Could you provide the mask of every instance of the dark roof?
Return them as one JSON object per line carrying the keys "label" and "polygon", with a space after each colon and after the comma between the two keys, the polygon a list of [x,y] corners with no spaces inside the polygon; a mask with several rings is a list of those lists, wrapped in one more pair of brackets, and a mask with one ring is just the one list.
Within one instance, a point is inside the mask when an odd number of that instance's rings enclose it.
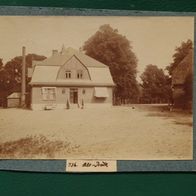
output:
{"label": "dark roof", "polygon": [[65,64],[73,55],[77,57],[86,67],[106,67],[108,66],[92,58],[85,54],[74,49],[69,47],[70,48],[66,48],[68,49],[63,48],[62,51],[54,55],[53,55],[46,59],[38,63],[37,65],[52,66],[57,66]]}
{"label": "dark roof", "polygon": [[180,84],[184,84],[186,78],[188,74],[192,72],[193,70],[193,50],[190,50],[189,52],[184,58],[175,68],[172,72],[172,83],[173,85]]}

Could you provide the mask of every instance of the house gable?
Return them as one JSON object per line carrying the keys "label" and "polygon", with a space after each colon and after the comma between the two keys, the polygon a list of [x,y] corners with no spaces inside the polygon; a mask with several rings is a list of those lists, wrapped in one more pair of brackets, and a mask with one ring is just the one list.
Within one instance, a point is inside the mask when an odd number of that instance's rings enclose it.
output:
{"label": "house gable", "polygon": [[191,74],[193,71],[193,52],[191,49],[189,52],[179,64],[175,68],[172,73],[172,85],[179,85],[179,84],[183,85],[185,81],[187,76],[188,76],[190,72]]}
{"label": "house gable", "polygon": [[78,79],[87,80],[91,80],[89,72],[86,66],[74,55],[65,63],[65,64],[61,66],[57,75],[57,80]]}
{"label": "house gable", "polygon": [[64,50],[60,53],[53,55],[47,59],[46,59],[40,63],[35,65],[34,68],[31,80],[30,85],[35,86],[93,86],[115,86],[108,66],[80,52],[74,50],[68,49]]}

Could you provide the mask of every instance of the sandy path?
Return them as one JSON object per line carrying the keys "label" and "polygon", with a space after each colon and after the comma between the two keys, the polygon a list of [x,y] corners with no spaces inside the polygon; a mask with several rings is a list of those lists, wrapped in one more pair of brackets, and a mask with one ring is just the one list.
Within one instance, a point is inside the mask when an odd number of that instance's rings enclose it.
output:
{"label": "sandy path", "polygon": [[73,152],[68,155],[62,152],[57,154],[55,158],[60,158],[64,159],[71,158],[103,158],[139,160],[146,159],[158,160],[163,159],[169,160],[174,159],[192,159],[192,127],[188,123],[192,121],[191,115],[167,115],[158,115],[157,111],[149,111],[136,106],[135,110],[130,107],[96,108],[98,109],[91,108],[82,110],[74,109],[70,110],[48,111],[35,111],[16,109],[0,109],[0,142],[3,142],[23,138],[29,135],[43,135],[47,137],[51,140],[58,140],[67,141],[74,145],[79,145],[78,151]]}

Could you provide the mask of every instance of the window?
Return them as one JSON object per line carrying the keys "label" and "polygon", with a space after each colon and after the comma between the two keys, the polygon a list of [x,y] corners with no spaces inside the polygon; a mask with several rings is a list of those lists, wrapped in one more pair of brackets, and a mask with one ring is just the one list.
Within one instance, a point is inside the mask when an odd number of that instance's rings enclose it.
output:
{"label": "window", "polygon": [[68,69],[65,73],[65,77],[67,78],[71,78],[71,71],[69,70]]}
{"label": "window", "polygon": [[54,87],[43,87],[42,90],[42,99],[45,100],[55,100],[56,98],[56,88]]}
{"label": "window", "polygon": [[77,73],[77,77],[78,79],[82,79],[83,77],[83,71],[82,70],[78,70]]}

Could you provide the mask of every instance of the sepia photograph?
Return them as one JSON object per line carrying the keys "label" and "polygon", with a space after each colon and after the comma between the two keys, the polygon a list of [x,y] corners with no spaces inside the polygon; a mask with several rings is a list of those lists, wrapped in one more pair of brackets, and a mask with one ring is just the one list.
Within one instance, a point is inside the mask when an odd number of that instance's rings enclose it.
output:
{"label": "sepia photograph", "polygon": [[0,159],[96,159],[119,160],[193,160],[193,78],[194,56],[194,17],[190,16],[0,16],[0,137]]}

